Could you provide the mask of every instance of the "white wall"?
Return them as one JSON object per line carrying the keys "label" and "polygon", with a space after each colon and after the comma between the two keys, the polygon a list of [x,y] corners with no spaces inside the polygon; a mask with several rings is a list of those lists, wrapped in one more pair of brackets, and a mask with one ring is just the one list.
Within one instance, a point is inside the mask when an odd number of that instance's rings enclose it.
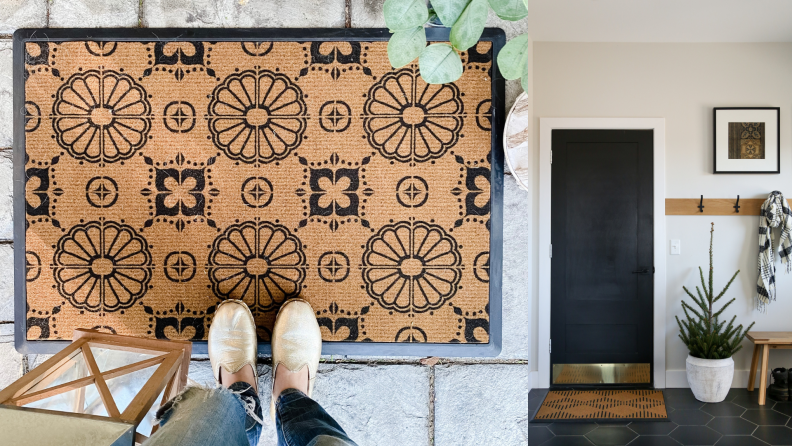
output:
{"label": "white wall", "polygon": [[[570,43],[534,42],[533,62],[534,117],[662,117],[666,119],[666,198],[695,198],[703,194],[705,198],[765,198],[771,190],[780,190],[792,199],[792,44],[782,43],[756,44]],[[772,303],[766,315],[753,310],[758,250],[758,217],[666,216],[668,239],[681,239],[682,255],[667,256],[667,375],[669,387],[686,385],[684,372],[687,350],[678,337],[674,315],[681,314],[682,285],[695,286],[698,282],[698,265],[706,269],[710,222],[715,222],[715,287],[720,288],[738,268],[741,272],[726,296],[737,298],[727,312],[744,324],[756,321],[755,330],[792,330],[792,276],[784,273],[779,259],[777,277],[778,301]],[[712,108],[720,106],[781,106],[781,174],[729,175],[712,175]],[[735,358],[737,372],[734,386],[744,386],[750,364],[750,343],[746,342]],[[771,351],[770,367],[792,367],[792,351]],[[531,363],[536,366],[537,345],[533,342]],[[534,135],[534,152],[538,147],[538,135]],[[538,338],[534,324],[533,341]]]}

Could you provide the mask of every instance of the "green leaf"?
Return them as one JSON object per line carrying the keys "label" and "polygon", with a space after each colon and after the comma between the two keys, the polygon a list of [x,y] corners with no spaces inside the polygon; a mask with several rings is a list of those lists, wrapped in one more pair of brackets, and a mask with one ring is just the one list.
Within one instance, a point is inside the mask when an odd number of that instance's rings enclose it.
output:
{"label": "green leaf", "polygon": [[477,43],[484,29],[489,9],[486,0],[472,0],[465,8],[452,28],[450,34],[450,41],[457,50],[464,51],[473,46]]}
{"label": "green leaf", "polygon": [[515,21],[525,18],[528,14],[527,0],[489,0],[490,5],[494,11],[502,20]]}
{"label": "green leaf", "polygon": [[419,58],[420,73],[425,82],[432,84],[439,84],[452,82],[457,80],[462,74],[463,70],[463,66],[458,54],[450,45],[442,43],[430,45],[423,50]]}
{"label": "green leaf", "polygon": [[432,6],[443,24],[448,27],[453,26],[457,21],[467,5],[472,1],[470,0],[432,0]]}
{"label": "green leaf", "polygon": [[428,9],[425,0],[386,0],[383,6],[383,11],[386,24],[392,32],[409,30],[418,26],[422,26],[428,20],[429,16]]}
{"label": "green leaf", "polygon": [[529,37],[526,33],[507,42],[498,54],[497,61],[500,71],[504,78],[509,79],[516,79],[521,77],[527,70],[529,51]]}
{"label": "green leaf", "polygon": [[425,29],[422,25],[406,31],[399,31],[393,34],[388,44],[388,55],[391,65],[395,68],[400,68],[408,64],[420,56],[427,43]]}

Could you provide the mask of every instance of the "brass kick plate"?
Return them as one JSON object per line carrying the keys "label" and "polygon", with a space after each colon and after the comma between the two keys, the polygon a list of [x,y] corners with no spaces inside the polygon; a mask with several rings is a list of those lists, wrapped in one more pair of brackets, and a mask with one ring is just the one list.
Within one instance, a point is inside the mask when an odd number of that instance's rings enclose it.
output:
{"label": "brass kick plate", "polygon": [[646,363],[638,364],[553,364],[552,384],[649,384],[651,381],[650,364]]}

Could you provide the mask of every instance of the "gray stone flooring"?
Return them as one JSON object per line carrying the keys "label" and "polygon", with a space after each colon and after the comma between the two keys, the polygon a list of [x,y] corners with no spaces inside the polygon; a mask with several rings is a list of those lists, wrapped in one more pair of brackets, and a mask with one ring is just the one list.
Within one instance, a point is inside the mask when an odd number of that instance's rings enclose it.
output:
{"label": "gray stone flooring", "polygon": [[[669,421],[665,422],[559,423],[530,423],[529,438],[531,446],[576,445],[595,446],[673,446],[684,445],[747,446],[792,445],[792,402],[776,402],[769,397],[763,406],[758,405],[758,391],[749,392],[745,389],[730,389],[725,401],[720,403],[706,404],[696,400],[689,389],[664,389]],[[536,389],[530,392],[530,408],[532,419],[547,394],[547,390]]]}
{"label": "gray stone flooring", "polygon": [[[503,350],[499,357],[482,361],[469,358],[444,358],[434,366],[422,366],[417,358],[327,357],[320,368],[315,397],[339,422],[361,446],[416,445],[461,446],[476,445],[523,446],[528,444],[529,317],[530,235],[526,222],[530,217],[530,197],[506,176],[504,202]],[[280,0],[0,0],[0,389],[46,359],[41,355],[21,355],[13,349],[12,156],[12,76],[11,35],[19,27],[325,27],[383,27],[382,0]],[[194,357],[189,376],[197,382],[212,384],[212,375],[206,357]],[[260,358],[260,386],[265,406],[269,404],[268,390],[270,373],[266,358]],[[510,36],[525,32],[526,23],[503,23],[491,17],[490,26],[502,26]],[[261,446],[275,445],[274,427],[267,423],[262,436]],[[521,91],[517,82],[507,84],[507,108]]]}

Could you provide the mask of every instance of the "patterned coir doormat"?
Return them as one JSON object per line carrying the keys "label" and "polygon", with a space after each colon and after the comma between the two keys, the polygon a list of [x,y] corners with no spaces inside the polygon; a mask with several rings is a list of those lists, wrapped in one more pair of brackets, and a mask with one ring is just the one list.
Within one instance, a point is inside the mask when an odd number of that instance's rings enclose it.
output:
{"label": "patterned coir doormat", "polygon": [[255,314],[260,340],[268,341],[276,313],[285,300],[300,296],[312,303],[326,341],[393,343],[483,344],[490,342],[490,236],[501,224],[491,218],[491,208],[501,196],[490,197],[493,166],[493,41],[483,41],[462,54],[465,72],[454,84],[428,85],[420,78],[417,64],[398,69],[390,67],[385,39],[276,41],[145,39],[81,39],[19,40],[18,88],[23,88],[24,138],[15,161],[24,160],[24,220],[26,340],[69,340],[75,327],[96,328],[120,334],[171,339],[205,340],[217,304],[225,299],[243,299]]}
{"label": "patterned coir doormat", "polygon": [[532,421],[540,422],[579,421],[636,420],[645,421],[667,421],[667,413],[662,391],[656,390],[571,390],[567,391],[550,391],[543,402]]}

